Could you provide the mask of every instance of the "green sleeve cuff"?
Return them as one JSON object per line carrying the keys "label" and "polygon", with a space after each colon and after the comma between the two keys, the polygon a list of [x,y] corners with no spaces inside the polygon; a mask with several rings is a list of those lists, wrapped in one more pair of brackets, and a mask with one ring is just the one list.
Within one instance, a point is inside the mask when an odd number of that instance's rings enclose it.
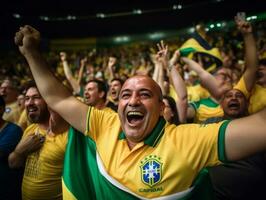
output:
{"label": "green sleeve cuff", "polygon": [[228,125],[230,122],[230,120],[227,120],[223,122],[219,129],[218,138],[218,157],[221,162],[228,162],[225,150],[225,135],[226,129]]}

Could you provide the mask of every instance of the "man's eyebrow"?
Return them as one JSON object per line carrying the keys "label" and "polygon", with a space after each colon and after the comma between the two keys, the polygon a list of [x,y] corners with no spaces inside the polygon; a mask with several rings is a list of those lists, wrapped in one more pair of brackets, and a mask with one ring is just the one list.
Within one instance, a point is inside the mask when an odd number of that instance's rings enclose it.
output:
{"label": "man's eyebrow", "polygon": [[153,93],[152,90],[145,88],[138,90],[141,92],[146,92]]}
{"label": "man's eyebrow", "polygon": [[[143,92],[147,92],[152,93],[152,91],[151,90],[146,88],[143,88],[137,91]],[[125,92],[129,92],[133,91],[129,89],[125,89],[120,91],[122,92],[121,93]]]}
{"label": "man's eyebrow", "polygon": [[125,89],[121,90],[120,94],[122,94],[124,92],[130,92],[132,90],[128,89]]}
{"label": "man's eyebrow", "polygon": [[41,97],[41,95],[36,94],[34,95],[27,95],[24,97]]}

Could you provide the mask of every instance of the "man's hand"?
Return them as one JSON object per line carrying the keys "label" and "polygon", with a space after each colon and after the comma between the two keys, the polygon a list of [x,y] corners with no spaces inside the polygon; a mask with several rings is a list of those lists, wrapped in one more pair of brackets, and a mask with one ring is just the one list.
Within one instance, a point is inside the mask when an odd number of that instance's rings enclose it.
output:
{"label": "man's hand", "polygon": [[86,55],[85,57],[83,57],[80,61],[80,66],[82,66],[82,67],[86,65],[88,61],[88,59]]}
{"label": "man's hand", "polygon": [[25,56],[28,54],[38,51],[40,40],[40,35],[39,31],[28,25],[26,25],[22,27],[21,26],[18,32],[16,32],[14,40],[16,45],[18,45],[20,52]]}
{"label": "man's hand", "polygon": [[60,52],[59,56],[60,54],[60,59],[62,62],[67,61],[67,56],[66,52]]}
{"label": "man's hand", "polygon": [[39,134],[30,134],[29,136],[19,142],[19,143],[14,151],[15,153],[26,156],[31,153],[36,151],[41,148],[44,142],[45,137]]}
{"label": "man's hand", "polygon": [[108,64],[108,68],[110,69],[111,68],[112,69],[116,63],[116,60],[118,60],[114,57],[109,57]]}
{"label": "man's hand", "polygon": [[239,14],[238,13],[235,17],[235,22],[239,31],[243,34],[245,35],[246,34],[252,33],[252,27],[250,23],[246,21],[246,19]]}
{"label": "man's hand", "polygon": [[171,66],[175,65],[178,61],[180,57],[180,51],[178,50],[176,50],[173,55],[169,62],[170,67]]}
{"label": "man's hand", "polygon": [[156,55],[156,60],[164,65],[165,67],[168,66],[168,62],[169,58],[167,57],[169,57],[168,52],[168,46],[164,44],[164,43],[162,40],[161,42],[157,44],[158,50],[157,54]]}

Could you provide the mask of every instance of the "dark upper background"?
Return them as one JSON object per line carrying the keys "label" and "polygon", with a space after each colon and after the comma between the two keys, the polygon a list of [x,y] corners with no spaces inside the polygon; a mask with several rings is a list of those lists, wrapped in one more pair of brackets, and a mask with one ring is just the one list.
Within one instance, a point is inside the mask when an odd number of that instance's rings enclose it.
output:
{"label": "dark upper background", "polygon": [[[18,1],[10,0],[8,1],[1,1],[0,35],[0,40],[13,38],[15,32],[21,25],[28,24],[32,25],[38,29],[47,38],[58,38],[98,36],[110,36],[118,34],[130,34],[141,33],[159,30],[172,30],[194,25],[199,22],[203,21],[218,20],[232,20],[237,11],[245,11],[249,15],[266,11],[266,2],[262,0],[205,0],[201,1],[191,0],[163,0],[159,1],[145,0],[135,0],[125,1],[111,0],[107,1],[99,0],[95,1],[67,0],[38,0],[30,1],[22,0]],[[96,17],[97,13],[102,13],[116,16],[101,18]],[[129,14],[135,9],[141,9],[143,14]],[[57,20],[67,18],[67,16],[75,16],[77,20]],[[182,9],[173,9],[174,4],[177,7],[181,3]],[[49,17],[49,21],[45,21],[45,17]],[[19,14],[20,18],[16,18]],[[39,16],[43,16],[42,20]]]}

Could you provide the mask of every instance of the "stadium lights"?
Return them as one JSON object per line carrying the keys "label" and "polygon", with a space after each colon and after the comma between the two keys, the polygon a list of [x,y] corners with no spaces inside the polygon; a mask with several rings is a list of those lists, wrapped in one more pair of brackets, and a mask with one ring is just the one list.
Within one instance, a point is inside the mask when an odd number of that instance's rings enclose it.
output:
{"label": "stadium lights", "polygon": [[189,28],[188,29],[188,33],[194,33],[195,32],[195,28],[193,27]]}
{"label": "stadium lights", "polygon": [[151,39],[158,39],[163,38],[165,34],[161,32],[157,32],[155,33],[149,34],[148,38],[149,37]]}
{"label": "stadium lights", "polygon": [[97,13],[96,16],[98,18],[105,18],[106,17],[104,13]]}
{"label": "stadium lights", "polygon": [[248,20],[246,21],[255,20],[257,19],[257,16],[252,16],[245,18]]}
{"label": "stadium lights", "polygon": [[128,42],[130,38],[127,36],[120,36],[118,37],[117,37],[113,40],[118,43],[124,42]]}
{"label": "stadium lights", "polygon": [[181,9],[182,9],[182,5],[180,4],[176,5],[173,5],[172,9],[174,10]]}
{"label": "stadium lights", "polygon": [[18,19],[22,17],[19,15],[20,14],[15,13],[14,12],[13,17]]}
{"label": "stadium lights", "polygon": [[133,14],[142,14],[142,11],[139,9],[134,9],[133,12]]}
{"label": "stadium lights", "polygon": [[73,16],[69,15],[68,17],[67,15],[67,20],[76,20],[77,19],[76,16]]}
{"label": "stadium lights", "polygon": [[44,21],[48,21],[49,19],[49,17],[45,16],[40,16],[40,19]]}

